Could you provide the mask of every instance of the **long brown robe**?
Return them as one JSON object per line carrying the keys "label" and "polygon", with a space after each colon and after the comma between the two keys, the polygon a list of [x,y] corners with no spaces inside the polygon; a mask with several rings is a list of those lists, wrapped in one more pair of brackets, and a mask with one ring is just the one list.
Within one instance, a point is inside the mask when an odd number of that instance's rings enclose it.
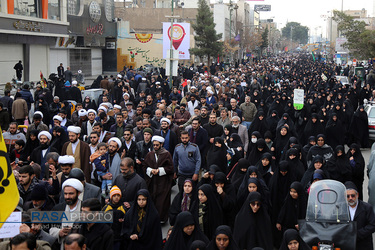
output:
{"label": "long brown robe", "polygon": [[[90,163],[90,157],[91,153],[89,145],[86,142],[80,141],[80,168],[84,173],[86,182],[91,183],[91,176],[92,166]],[[61,155],[67,155],[67,148],[70,143],[69,141],[63,145]]]}
{"label": "long brown robe", "polygon": [[[155,151],[152,151],[147,154],[144,161],[142,163],[143,170],[145,174],[146,183],[152,199],[159,213],[160,219],[162,221],[167,221],[168,217],[168,213],[171,201],[171,189],[173,177],[174,170],[172,157],[168,151],[163,148],[161,148],[157,153],[158,160],[156,162]],[[153,169],[164,168],[165,175],[159,175],[164,174],[160,170],[158,175],[154,175],[150,178],[147,174],[147,168],[149,167]]]}

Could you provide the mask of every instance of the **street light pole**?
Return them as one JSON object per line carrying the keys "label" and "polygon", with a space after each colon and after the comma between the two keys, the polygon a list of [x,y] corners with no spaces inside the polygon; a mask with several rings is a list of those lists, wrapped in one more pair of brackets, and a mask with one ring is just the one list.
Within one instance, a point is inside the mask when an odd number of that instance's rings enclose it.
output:
{"label": "street light pole", "polygon": [[292,50],[293,42],[293,28],[295,27],[291,26],[291,48]]}
{"label": "street light pole", "polygon": [[342,0],[341,7],[341,12],[343,12],[343,4],[344,0]]}
{"label": "street light pole", "polygon": [[173,5],[174,0],[171,0],[171,21],[170,38],[170,71],[170,78],[169,83],[170,89],[173,85],[173,60],[172,62],[173,54],[172,48],[173,44],[173,22],[174,10]]}
{"label": "street light pole", "polygon": [[229,35],[229,43],[231,40],[231,36],[232,22],[231,20],[232,16],[232,0],[230,0],[229,7],[230,13],[230,17],[229,22],[230,20]]}

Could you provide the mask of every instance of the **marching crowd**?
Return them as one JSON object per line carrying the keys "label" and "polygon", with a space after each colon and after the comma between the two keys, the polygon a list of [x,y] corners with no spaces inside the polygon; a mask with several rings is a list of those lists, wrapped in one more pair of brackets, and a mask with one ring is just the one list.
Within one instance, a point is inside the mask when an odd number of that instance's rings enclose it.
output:
{"label": "marching crowd", "polygon": [[[103,93],[95,100],[86,95],[82,98],[76,81],[64,80],[64,73],[58,73],[63,86],[56,86],[54,90],[37,85],[33,96],[26,84],[12,99],[8,90],[0,100],[0,123],[21,198],[16,210],[23,211],[20,234],[0,244],[0,250],[16,246],[25,246],[29,249],[219,249],[310,249],[299,235],[298,219],[305,219],[308,194],[313,183],[325,179],[332,179],[345,183],[351,220],[357,221],[357,249],[373,249],[372,234],[375,230],[375,215],[371,205],[363,201],[363,187],[365,164],[360,148],[369,148],[368,116],[364,109],[365,100],[372,101],[375,97],[375,71],[370,69],[366,80],[362,80],[347,68],[328,62],[319,62],[304,54],[287,54],[231,66],[219,64],[182,67],[170,87],[163,72],[157,71],[148,75],[142,70],[125,69],[116,76],[99,76],[90,87],[103,89]],[[33,211],[112,211],[114,218],[112,224],[94,223],[79,224],[73,222],[51,225],[33,221],[28,213]],[[304,107],[298,110],[293,105],[294,89],[304,90]],[[334,77],[342,71],[349,77],[350,85],[344,85]],[[163,240],[161,226],[168,222],[172,226]],[[176,184],[179,193],[171,200],[171,189]],[[35,112],[32,117],[27,117],[33,104]],[[76,101],[74,113],[68,100]],[[26,130],[23,126],[25,121],[30,122]]]}

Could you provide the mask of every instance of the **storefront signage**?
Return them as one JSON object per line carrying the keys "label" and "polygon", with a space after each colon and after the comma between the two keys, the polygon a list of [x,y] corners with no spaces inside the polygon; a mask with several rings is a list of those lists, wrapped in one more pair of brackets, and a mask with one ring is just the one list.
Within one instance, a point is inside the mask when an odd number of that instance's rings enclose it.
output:
{"label": "storefront signage", "polygon": [[43,25],[38,22],[32,21],[28,21],[18,20],[13,23],[14,28],[18,30],[23,30],[35,32],[42,32],[43,30]]}
{"label": "storefront signage", "polygon": [[86,34],[88,35],[93,34],[97,34],[102,35],[104,33],[104,29],[103,24],[98,24],[93,26],[89,25],[86,29]]}

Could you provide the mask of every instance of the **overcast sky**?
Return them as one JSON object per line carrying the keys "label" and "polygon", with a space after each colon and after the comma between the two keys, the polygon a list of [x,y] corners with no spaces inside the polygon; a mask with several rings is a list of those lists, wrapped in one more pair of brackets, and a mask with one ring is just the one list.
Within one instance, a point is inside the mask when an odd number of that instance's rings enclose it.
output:
{"label": "overcast sky", "polygon": [[[334,9],[341,10],[342,0],[266,0],[264,1],[248,1],[252,8],[256,4],[267,4],[271,5],[271,12],[260,12],[260,18],[262,19],[273,18],[276,23],[278,28],[284,27],[287,22],[295,21],[300,23],[305,26],[309,27],[312,36],[315,36],[315,31],[319,35],[321,32],[324,38],[326,35],[326,23],[321,15],[330,15],[328,12]],[[373,5],[375,0],[343,0],[343,10],[360,10],[365,7],[368,16],[373,16]],[[225,0],[224,2],[229,2],[229,0]],[[320,26],[323,28],[316,28]]]}

